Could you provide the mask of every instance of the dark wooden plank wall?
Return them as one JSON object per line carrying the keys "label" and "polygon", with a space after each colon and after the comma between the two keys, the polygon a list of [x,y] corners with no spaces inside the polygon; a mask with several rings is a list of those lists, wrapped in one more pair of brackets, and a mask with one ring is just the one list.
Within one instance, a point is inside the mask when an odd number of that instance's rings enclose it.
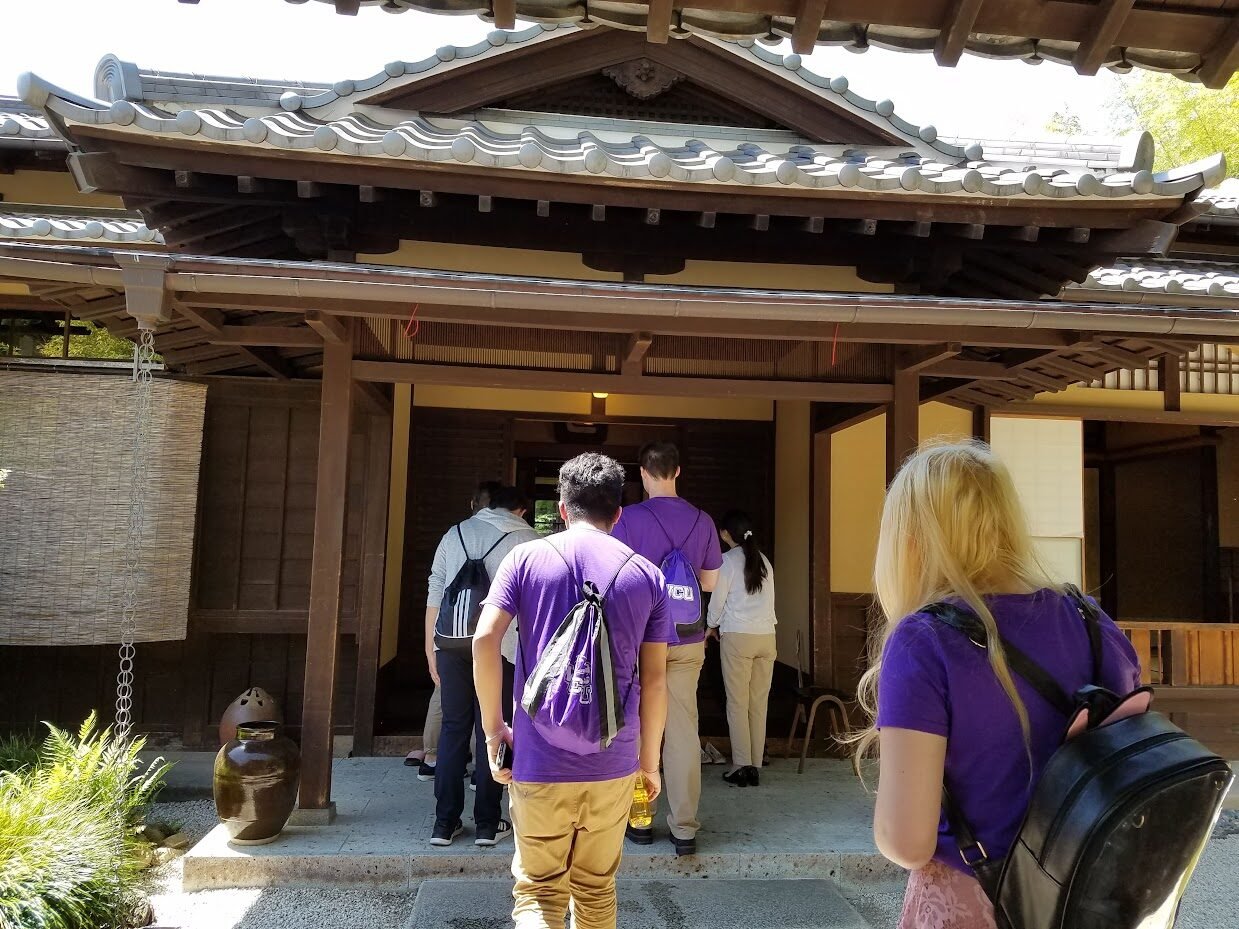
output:
{"label": "dark wooden plank wall", "polygon": [[[191,747],[214,747],[216,724],[226,705],[250,685],[264,686],[281,704],[292,735],[298,732],[303,692],[306,623],[317,461],[318,397],[317,386],[212,383],[208,392],[200,482],[194,582],[187,641],[138,645],[134,720],[139,730]],[[64,648],[0,648],[0,729],[31,728],[43,719],[74,727],[93,707],[109,722],[113,710],[116,649],[112,645]],[[352,442],[341,626],[353,634],[356,629],[368,456],[386,442],[373,441],[378,430],[391,428],[386,416],[358,415]],[[357,663],[355,634],[343,635],[337,682],[337,731],[347,731],[351,725]]]}

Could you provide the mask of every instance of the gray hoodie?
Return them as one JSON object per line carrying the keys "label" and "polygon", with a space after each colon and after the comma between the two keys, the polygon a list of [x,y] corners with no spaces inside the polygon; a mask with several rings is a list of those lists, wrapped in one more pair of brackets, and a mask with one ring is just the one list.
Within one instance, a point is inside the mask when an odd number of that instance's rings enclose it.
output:
{"label": "gray hoodie", "polygon": [[[508,533],[484,560],[489,577],[493,579],[504,557],[519,544],[540,538],[539,534],[522,518],[505,509],[487,508],[477,511],[473,516],[460,524],[460,535],[454,524],[443,536],[436,550],[429,579],[427,603],[428,607],[440,607],[446,587],[462,568],[468,557],[479,557],[493,547],[504,533]],[[513,621],[501,644],[501,652],[508,661],[514,663],[517,640],[517,622]],[[468,555],[461,545],[461,535],[468,550]]]}

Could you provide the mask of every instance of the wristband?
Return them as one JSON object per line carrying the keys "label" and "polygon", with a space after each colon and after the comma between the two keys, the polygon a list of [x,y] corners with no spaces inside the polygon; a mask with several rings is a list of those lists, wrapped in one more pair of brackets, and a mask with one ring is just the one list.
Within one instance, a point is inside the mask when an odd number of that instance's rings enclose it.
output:
{"label": "wristband", "polygon": [[501,733],[491,736],[486,739],[485,744],[489,745],[504,738],[502,731]]}
{"label": "wristband", "polygon": [[649,775],[658,775],[659,771],[657,768],[651,771],[641,768],[641,773]]}

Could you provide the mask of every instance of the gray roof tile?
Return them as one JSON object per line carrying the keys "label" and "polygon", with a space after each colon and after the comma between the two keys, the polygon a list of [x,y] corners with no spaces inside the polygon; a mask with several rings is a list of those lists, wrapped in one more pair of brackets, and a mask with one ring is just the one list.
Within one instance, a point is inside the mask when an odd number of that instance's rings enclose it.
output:
{"label": "gray roof tile", "polygon": [[164,240],[159,232],[148,227],[139,219],[129,219],[112,216],[92,216],[88,214],[80,216],[56,215],[47,216],[35,214],[0,212],[0,239],[15,238],[31,240],[104,241],[120,243],[152,243],[163,244]]}
{"label": "gray roof tile", "polygon": [[1094,270],[1079,290],[1098,290],[1148,294],[1189,295],[1204,297],[1229,297],[1239,300],[1239,266],[1207,262],[1161,262],[1119,263],[1113,266]]}

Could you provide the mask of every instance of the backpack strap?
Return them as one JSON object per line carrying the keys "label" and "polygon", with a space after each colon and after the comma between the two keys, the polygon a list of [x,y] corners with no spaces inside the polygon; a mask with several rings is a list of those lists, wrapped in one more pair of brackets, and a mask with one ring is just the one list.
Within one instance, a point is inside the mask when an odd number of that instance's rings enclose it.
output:
{"label": "backpack strap", "polygon": [[512,530],[501,534],[501,535],[479,560],[484,560],[492,554],[507,537],[517,530]]}
{"label": "backpack strap", "polygon": [[1099,613],[1096,608],[1076,586],[1069,584],[1064,586],[1066,593],[1084,621],[1089,640],[1092,659],[1092,676],[1089,682],[1097,687],[1102,685],[1102,663],[1104,653]]}
{"label": "backpack strap", "polygon": [[[1075,710],[1075,703],[1057,681],[1037,663],[1005,638],[1000,635],[999,639],[1009,666],[1049,703],[1065,717],[1070,717]],[[945,624],[965,634],[974,645],[984,649],[988,647],[988,640],[985,628],[979,618],[952,603],[943,602],[932,604],[921,611],[929,614]]]}

